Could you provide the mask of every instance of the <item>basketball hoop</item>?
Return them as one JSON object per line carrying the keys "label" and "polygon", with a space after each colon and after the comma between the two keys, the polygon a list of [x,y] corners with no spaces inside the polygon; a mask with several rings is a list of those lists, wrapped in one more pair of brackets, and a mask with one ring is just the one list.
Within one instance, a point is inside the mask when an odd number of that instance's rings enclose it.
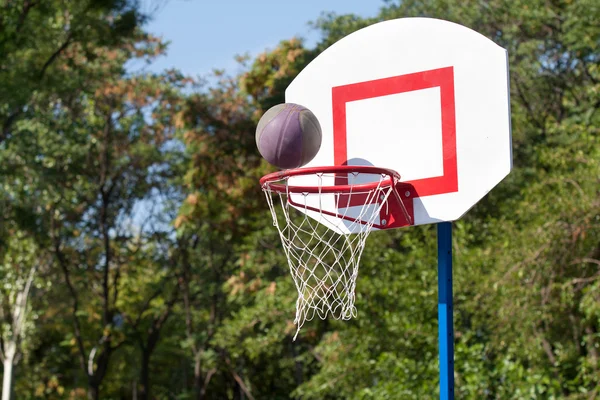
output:
{"label": "basketball hoop", "polygon": [[[295,323],[297,327],[295,339],[304,323],[313,319],[316,315],[323,319],[329,315],[337,319],[347,320],[356,316],[355,299],[355,288],[360,259],[366,240],[372,229],[383,229],[413,224],[412,205],[407,209],[406,205],[411,204],[413,195],[406,195],[409,191],[399,192],[399,188],[407,189],[399,181],[401,176],[393,170],[368,166],[331,166],[291,169],[266,175],[260,181],[272,214],[274,227],[278,230],[298,294]],[[411,201],[404,203],[403,196]]]}

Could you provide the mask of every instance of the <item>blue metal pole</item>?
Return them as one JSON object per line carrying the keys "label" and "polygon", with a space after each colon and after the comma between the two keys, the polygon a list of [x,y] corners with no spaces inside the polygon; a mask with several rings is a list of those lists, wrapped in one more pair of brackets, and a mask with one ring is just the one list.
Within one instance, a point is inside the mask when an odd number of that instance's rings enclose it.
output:
{"label": "blue metal pole", "polygon": [[454,354],[453,311],[452,270],[452,226],[451,222],[437,223],[438,251],[438,323],[439,345],[440,381],[440,400],[454,400]]}

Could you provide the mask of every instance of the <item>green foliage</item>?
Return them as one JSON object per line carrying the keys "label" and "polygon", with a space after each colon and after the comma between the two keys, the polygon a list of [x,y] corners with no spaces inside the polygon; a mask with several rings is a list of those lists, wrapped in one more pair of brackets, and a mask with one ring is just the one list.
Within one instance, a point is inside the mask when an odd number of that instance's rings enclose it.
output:
{"label": "green foliage", "polygon": [[45,1],[13,0],[1,0],[0,5],[0,51],[2,57],[0,64],[0,96],[3,100],[0,108],[1,142],[12,135],[12,124],[17,120],[28,115],[31,110],[29,104],[32,99],[48,93],[67,95],[94,81],[88,79],[90,72],[99,72],[88,67],[88,62],[96,60],[100,56],[99,52],[104,48],[113,49],[125,45],[136,33],[136,27],[146,18],[137,11],[135,3],[124,0],[90,0],[71,2],[60,0]]}
{"label": "green foliage", "polygon": [[469,26],[508,49],[510,58],[514,169],[510,176],[462,219],[454,223],[456,390],[458,399],[580,399],[596,397],[599,384],[600,278],[600,112],[599,27],[600,9],[596,1],[387,1],[375,18],[324,13],[313,25],[323,36],[313,50],[298,39],[282,40],[276,47],[244,63],[239,77],[219,73],[215,84],[204,88],[173,70],[158,74],[125,74],[125,64],[137,59],[147,63],[166,50],[163,43],[141,31],[143,16],[134,2],[115,0],[69,2],[61,1],[0,1],[0,256],[2,339],[12,338],[10,313],[32,267],[37,267],[15,378],[15,398],[133,398],[226,399],[437,399],[438,386],[435,230],[432,226],[371,234],[362,258],[356,291],[358,317],[350,321],[309,321],[293,343],[296,290],[257,179],[272,170],[255,150],[254,128],[262,112],[283,100],[285,86],[321,51],[351,32],[381,20],[415,16],[439,17]]}

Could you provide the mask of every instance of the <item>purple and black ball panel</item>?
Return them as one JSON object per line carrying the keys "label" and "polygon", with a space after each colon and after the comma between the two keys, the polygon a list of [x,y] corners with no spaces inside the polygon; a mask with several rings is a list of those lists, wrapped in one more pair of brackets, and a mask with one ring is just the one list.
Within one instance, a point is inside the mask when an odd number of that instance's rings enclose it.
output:
{"label": "purple and black ball panel", "polygon": [[283,169],[298,168],[310,162],[316,155],[320,148],[322,138],[320,125],[314,114],[306,108],[297,104],[287,103],[277,105],[269,109],[260,120],[256,132],[256,142],[260,153],[271,164]]}

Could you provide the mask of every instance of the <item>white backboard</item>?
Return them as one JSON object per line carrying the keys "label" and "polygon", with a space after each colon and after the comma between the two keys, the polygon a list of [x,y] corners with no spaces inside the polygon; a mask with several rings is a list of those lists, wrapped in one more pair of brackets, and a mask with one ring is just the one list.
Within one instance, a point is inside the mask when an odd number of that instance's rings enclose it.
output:
{"label": "white backboard", "polygon": [[[413,201],[414,225],[456,220],[470,209],[509,173],[512,167],[508,65],[506,50],[480,34],[466,27],[442,20],[425,18],[404,18],[378,23],[348,35],[323,52],[302,71],[286,90],[286,102],[300,104],[310,109],[320,121],[323,139],[319,154],[306,166],[353,165],[372,165],[396,170],[417,191]],[[334,203],[325,206],[336,212]]]}

